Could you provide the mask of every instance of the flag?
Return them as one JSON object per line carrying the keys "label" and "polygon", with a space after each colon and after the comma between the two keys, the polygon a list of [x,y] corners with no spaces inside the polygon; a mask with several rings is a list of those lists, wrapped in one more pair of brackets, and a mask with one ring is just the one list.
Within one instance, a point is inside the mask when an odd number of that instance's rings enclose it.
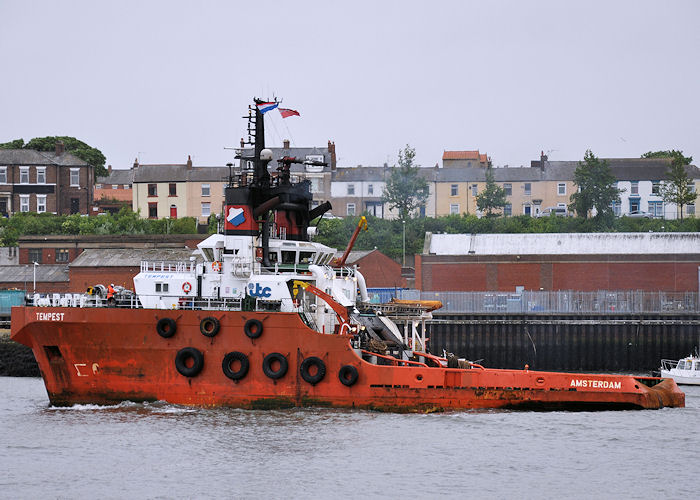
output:
{"label": "flag", "polygon": [[256,105],[259,111],[263,114],[278,107],[278,103],[272,102],[263,102]]}
{"label": "flag", "polygon": [[300,114],[298,111],[291,109],[282,108],[278,108],[279,111],[283,119],[291,116],[300,116]]}

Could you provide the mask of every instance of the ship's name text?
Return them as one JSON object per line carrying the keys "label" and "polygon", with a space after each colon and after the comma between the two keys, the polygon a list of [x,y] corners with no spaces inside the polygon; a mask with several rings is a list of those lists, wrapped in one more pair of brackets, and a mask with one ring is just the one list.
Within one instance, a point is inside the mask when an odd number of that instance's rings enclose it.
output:
{"label": "ship's name text", "polygon": [[598,380],[572,379],[570,385],[571,387],[592,388],[617,389],[621,389],[621,382],[617,381]]}
{"label": "ship's name text", "polygon": [[37,312],[36,317],[37,321],[63,321],[64,313],[55,313],[41,312]]}

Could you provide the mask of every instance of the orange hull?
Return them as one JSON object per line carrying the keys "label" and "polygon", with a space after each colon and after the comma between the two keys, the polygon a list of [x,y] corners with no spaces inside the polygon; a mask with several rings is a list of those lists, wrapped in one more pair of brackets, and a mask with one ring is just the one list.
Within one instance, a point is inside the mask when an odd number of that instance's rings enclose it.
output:
{"label": "orange hull", "polygon": [[[419,411],[478,408],[607,409],[682,407],[686,398],[673,381],[618,375],[598,375],[473,368],[469,369],[410,366],[375,365],[362,360],[351,347],[348,336],[321,334],[308,328],[295,313],[284,313],[88,308],[51,308],[17,307],[12,309],[12,338],[32,348],[42,374],[51,403],[57,405],[86,403],[107,404],[126,400],[139,401],[160,400],[182,405],[258,408],[302,406],[354,407],[394,411]],[[176,355],[182,348],[194,348],[202,354],[201,371],[191,376],[182,375],[176,367]],[[234,351],[245,355],[249,363],[248,372],[237,381],[224,374],[223,359]],[[326,375],[310,384],[302,375],[305,360],[311,357],[320,358]],[[264,374],[263,361],[271,353],[281,353],[288,364],[287,373],[275,379],[268,373],[281,371],[278,362],[270,363]],[[176,332],[166,339],[157,333],[156,325],[162,318],[172,318],[176,323]],[[217,318],[221,329],[213,336],[206,336],[200,332],[202,320],[208,317]],[[251,338],[243,332],[250,319],[261,321],[262,329],[258,338]],[[341,371],[357,373],[356,382],[347,385],[338,377]],[[317,364],[310,369],[306,363],[307,374],[318,378]],[[197,360],[181,359],[187,369]],[[228,371],[239,371],[235,362]]]}

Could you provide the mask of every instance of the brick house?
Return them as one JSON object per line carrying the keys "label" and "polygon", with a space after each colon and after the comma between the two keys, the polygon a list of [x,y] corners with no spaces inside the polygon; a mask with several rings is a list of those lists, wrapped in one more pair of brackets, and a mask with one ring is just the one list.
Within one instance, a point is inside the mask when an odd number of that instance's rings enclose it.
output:
{"label": "brick house", "polygon": [[54,153],[22,149],[0,150],[0,215],[9,216],[19,212],[28,212],[64,214],[86,214],[93,201],[94,167],[70,153],[65,152],[63,143],[57,141]]}

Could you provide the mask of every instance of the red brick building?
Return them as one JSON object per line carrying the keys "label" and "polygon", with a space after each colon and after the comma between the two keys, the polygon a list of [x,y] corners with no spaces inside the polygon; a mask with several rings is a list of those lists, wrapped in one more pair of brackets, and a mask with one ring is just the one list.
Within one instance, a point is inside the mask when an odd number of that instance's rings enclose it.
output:
{"label": "red brick building", "polygon": [[[401,265],[376,249],[368,251],[351,251],[346,261],[346,265],[351,266],[356,265],[365,279],[367,288],[405,288],[407,285],[406,278],[402,277],[402,272]],[[344,252],[338,252],[335,257],[340,258]]]}
{"label": "red brick building", "polygon": [[612,233],[443,235],[427,233],[423,255],[416,255],[416,288],[425,291],[514,291],[520,285],[526,290],[570,290],[585,291],[608,290],[634,290],[680,292],[697,292],[700,266],[700,233]]}
{"label": "red brick building", "polygon": [[21,212],[53,213],[60,214],[88,213],[88,209],[93,201],[94,167],[73,155],[64,151],[63,143],[58,142],[54,152],[44,152],[21,149],[0,150],[0,215],[6,216]]}

